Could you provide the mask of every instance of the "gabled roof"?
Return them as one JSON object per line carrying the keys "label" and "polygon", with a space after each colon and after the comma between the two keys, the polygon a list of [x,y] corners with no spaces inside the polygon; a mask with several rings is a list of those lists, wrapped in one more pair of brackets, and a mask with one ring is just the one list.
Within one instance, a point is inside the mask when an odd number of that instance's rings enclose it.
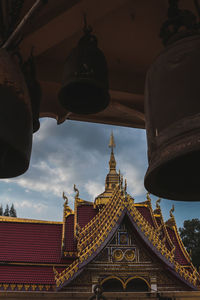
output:
{"label": "gabled roof", "polygon": [[[58,290],[65,286],[84,270],[84,267],[96,257],[109,241],[119,226],[125,214],[128,216],[134,228],[146,245],[165,265],[167,269],[187,285],[190,289],[196,289],[195,287],[199,276],[195,269],[192,273],[180,264],[175,255],[175,246],[173,249],[169,249],[161,240],[159,231],[155,228],[155,224],[145,210],[145,214],[143,217],[141,208],[139,209],[134,203],[132,198],[118,185],[113,192],[112,198],[106,204],[91,221],[79,230],[77,247],[78,253],[78,257],[71,265],[61,272],[56,271],[55,278]],[[187,262],[187,267],[193,270],[192,264]]]}

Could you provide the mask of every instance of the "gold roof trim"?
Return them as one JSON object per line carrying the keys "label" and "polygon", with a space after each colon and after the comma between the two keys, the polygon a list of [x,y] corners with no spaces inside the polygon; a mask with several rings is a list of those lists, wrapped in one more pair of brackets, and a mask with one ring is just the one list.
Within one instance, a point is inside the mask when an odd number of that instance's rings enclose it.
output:
{"label": "gold roof trim", "polygon": [[68,217],[69,215],[74,214],[73,210],[69,207],[68,203],[68,199],[63,190],[63,195],[62,195],[64,202],[65,200],[63,207],[64,205],[63,217],[63,222],[65,221],[64,219]]}
{"label": "gold roof trim", "polygon": [[57,267],[61,267],[65,266],[66,268],[66,263],[58,264],[60,263],[54,264],[56,263],[31,263],[25,262],[27,263],[23,262],[24,263],[20,262],[5,262],[6,265],[10,265],[23,266],[46,266],[51,267],[55,266]]}
{"label": "gold roof trim", "polygon": [[135,203],[135,206],[138,207],[147,207],[149,206],[145,203],[147,202],[141,202],[139,203]]}
{"label": "gold roof trim", "polygon": [[47,224],[61,224],[64,222],[52,221],[41,220],[31,219],[20,218],[14,217],[10,217],[0,216],[0,222],[7,222],[24,223],[30,223]]}
{"label": "gold roof trim", "polygon": [[50,289],[50,288],[54,287],[54,285],[46,284],[28,284],[24,283],[22,284],[4,283],[0,283],[0,290],[2,290],[7,291],[8,289],[12,291],[21,291],[24,287],[25,291],[37,291],[35,290],[44,291],[49,291]]}
{"label": "gold roof trim", "polygon": [[[160,219],[163,231],[164,231],[164,237],[162,241],[163,243],[167,240],[168,241],[171,248],[173,249],[174,245],[170,237],[166,228],[166,225],[164,221],[160,205],[161,199],[159,198],[156,202],[156,208],[153,213],[155,218],[158,217]],[[159,212],[159,214],[156,213]]]}
{"label": "gold roof trim", "polygon": [[61,249],[62,253],[63,253],[65,246],[65,237],[66,225],[66,221],[67,217],[74,214],[73,210],[69,207],[68,202],[68,200],[67,195],[66,197],[64,190],[62,195],[64,202],[65,200],[63,207],[64,207],[63,212],[63,221],[62,225],[63,223],[62,230],[62,236]]}
{"label": "gold roof trim", "polygon": [[125,207],[128,209],[130,214],[137,225],[152,245],[173,265],[177,273],[186,280],[196,286],[197,280],[197,271],[191,273],[179,264],[174,258],[174,248],[170,251],[166,246],[160,239],[160,234],[156,232],[156,229],[143,217],[130,197],[126,195],[124,190],[117,186],[114,191],[111,199],[103,208],[87,225],[80,229],[79,233],[79,237],[77,245],[78,253],[78,258],[68,267],[60,273],[55,275],[55,279],[57,287],[58,287],[66,281],[70,279],[79,269],[79,265],[84,261],[88,259],[100,246],[106,239],[120,217]]}
{"label": "gold roof trim", "polygon": [[176,224],[175,219],[173,214],[175,207],[174,209],[174,205],[172,205],[172,208],[170,210],[170,218],[165,222],[166,226],[170,227],[172,230],[173,228]]}

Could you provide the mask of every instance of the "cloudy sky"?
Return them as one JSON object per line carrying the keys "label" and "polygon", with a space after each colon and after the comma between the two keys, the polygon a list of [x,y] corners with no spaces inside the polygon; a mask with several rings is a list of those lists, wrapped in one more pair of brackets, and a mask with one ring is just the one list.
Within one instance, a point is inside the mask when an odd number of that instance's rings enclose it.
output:
{"label": "cloudy sky", "polygon": [[[6,204],[10,205],[14,202],[18,217],[62,221],[63,205],[62,193],[64,190],[69,200],[70,205],[73,209],[74,197],[73,185],[75,183],[80,192],[80,197],[91,202],[100,193],[104,191],[104,184],[106,175],[108,172],[108,163],[110,155],[110,150],[108,147],[111,131],[113,131],[116,145],[115,152],[115,156],[117,163],[117,167],[127,180],[128,186],[128,192],[135,198],[135,202],[145,201],[146,196],[146,192],[143,185],[143,179],[147,168],[146,145],[146,136],[144,130],[113,126],[73,121],[65,121],[62,125],[57,125],[55,119],[42,119],[40,130],[34,134],[32,154],[29,170],[24,175],[11,179],[0,180],[0,203],[5,208]],[[200,203],[188,202],[181,202],[166,200],[161,200],[161,206],[165,220],[169,218],[169,211],[174,203],[175,205],[175,215],[178,226],[182,226],[184,219],[199,218]],[[157,197],[152,196],[152,203],[154,208]]]}

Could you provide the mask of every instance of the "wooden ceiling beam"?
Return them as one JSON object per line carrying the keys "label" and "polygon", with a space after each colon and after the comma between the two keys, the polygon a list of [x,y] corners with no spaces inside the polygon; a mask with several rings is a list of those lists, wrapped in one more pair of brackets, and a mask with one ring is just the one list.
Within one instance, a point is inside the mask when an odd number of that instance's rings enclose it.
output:
{"label": "wooden ceiling beam", "polygon": [[145,128],[145,121],[144,110],[140,108],[143,107],[144,98],[143,95],[133,94],[130,93],[112,90],[109,91],[111,98],[109,106],[103,111],[95,114],[85,115],[78,115],[70,112],[64,109],[60,104],[58,98],[58,93],[61,86],[60,84],[54,82],[40,81],[42,89],[42,96],[43,94],[40,110],[40,117],[51,117],[56,119],[59,125],[67,119],[82,121],[93,122],[107,124],[140,128]]}
{"label": "wooden ceiling beam", "polygon": [[93,24],[109,13],[121,6],[126,4],[127,0],[100,0],[96,1],[92,0],[83,0],[78,3],[55,18],[50,21],[46,24],[35,31],[26,36],[20,46],[21,53],[25,59],[29,56],[31,48],[34,44],[34,55],[38,56],[46,51],[51,48],[80,31],[83,26],[83,13],[86,12],[88,17],[89,23]]}

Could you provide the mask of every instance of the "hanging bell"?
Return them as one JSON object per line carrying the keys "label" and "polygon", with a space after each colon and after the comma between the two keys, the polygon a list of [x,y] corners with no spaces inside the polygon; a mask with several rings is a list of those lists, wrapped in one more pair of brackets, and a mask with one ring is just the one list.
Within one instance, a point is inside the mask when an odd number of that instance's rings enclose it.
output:
{"label": "hanging bell", "polygon": [[78,114],[90,114],[100,112],[108,106],[110,99],[108,91],[109,86],[108,81],[108,77],[107,64],[103,53],[97,46],[97,38],[91,34],[91,30],[87,28],[84,35],[80,40],[76,48],[73,49],[66,61],[64,69],[63,84],[59,94],[59,99],[62,106],[69,111]]}
{"label": "hanging bell", "polygon": [[200,99],[200,82],[199,78],[200,62],[200,35],[192,35],[176,41],[166,47],[166,48],[156,59],[151,66],[147,74],[145,94],[145,104],[146,124],[148,144],[148,152],[149,166],[144,181],[146,189],[151,193],[164,198],[176,200],[181,200],[200,201]]}
{"label": "hanging bell", "polygon": [[22,74],[18,66],[5,49],[0,48],[0,103],[1,108],[0,110],[1,114],[0,121],[0,178],[11,178],[23,174],[28,168],[30,159],[32,144],[32,117],[30,101],[28,91]]}

